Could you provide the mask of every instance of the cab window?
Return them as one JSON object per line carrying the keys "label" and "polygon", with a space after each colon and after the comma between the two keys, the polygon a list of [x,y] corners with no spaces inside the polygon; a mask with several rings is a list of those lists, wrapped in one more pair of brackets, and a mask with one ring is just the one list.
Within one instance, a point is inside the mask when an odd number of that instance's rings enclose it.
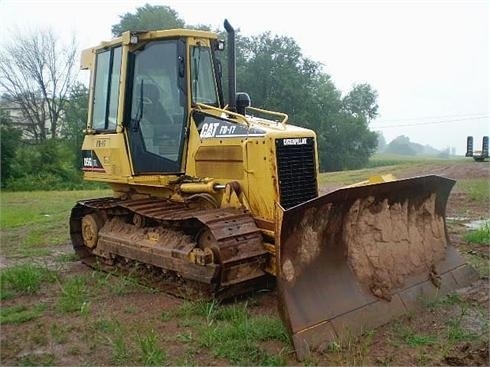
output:
{"label": "cab window", "polygon": [[218,100],[216,84],[214,76],[212,59],[210,49],[206,47],[198,46],[191,47],[191,72],[192,94],[193,102],[201,103],[211,105],[218,106]]}
{"label": "cab window", "polygon": [[177,54],[178,48],[176,40],[167,40],[165,41],[155,41],[148,44],[143,48],[133,53],[134,61],[134,68],[131,85],[132,92],[131,103],[131,120],[140,133],[146,152],[179,164],[185,123],[185,99],[181,98],[179,90],[178,58]]}
{"label": "cab window", "polygon": [[96,70],[94,90],[94,95],[92,119],[92,128],[96,130],[115,130],[116,125],[119,95],[120,76],[121,66],[121,47],[117,47],[112,49],[98,53],[96,57]]}

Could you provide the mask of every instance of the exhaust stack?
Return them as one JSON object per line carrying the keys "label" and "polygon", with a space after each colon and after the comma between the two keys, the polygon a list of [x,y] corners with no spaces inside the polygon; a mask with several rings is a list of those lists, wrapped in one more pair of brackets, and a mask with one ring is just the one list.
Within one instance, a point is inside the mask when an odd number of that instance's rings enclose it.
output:
{"label": "exhaust stack", "polygon": [[225,29],[228,34],[228,100],[229,110],[236,112],[236,68],[235,45],[235,31],[226,18],[224,24]]}

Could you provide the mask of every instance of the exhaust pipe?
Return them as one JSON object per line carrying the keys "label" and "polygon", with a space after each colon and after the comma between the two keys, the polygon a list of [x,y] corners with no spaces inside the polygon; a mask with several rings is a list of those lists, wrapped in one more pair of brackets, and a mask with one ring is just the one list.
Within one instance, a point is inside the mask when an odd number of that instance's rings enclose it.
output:
{"label": "exhaust pipe", "polygon": [[228,103],[230,111],[236,112],[236,69],[235,46],[235,31],[226,18],[224,24],[225,29],[228,34]]}

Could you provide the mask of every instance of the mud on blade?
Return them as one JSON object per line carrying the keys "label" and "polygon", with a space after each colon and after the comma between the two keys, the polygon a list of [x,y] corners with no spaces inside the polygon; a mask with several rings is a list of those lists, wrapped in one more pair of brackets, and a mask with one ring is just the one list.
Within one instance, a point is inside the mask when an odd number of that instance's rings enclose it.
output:
{"label": "mud on blade", "polygon": [[330,341],[377,327],[416,307],[421,295],[428,298],[444,294],[470,283],[479,277],[449,243],[445,222],[446,203],[454,181],[440,176],[424,176],[378,184],[340,189],[287,210],[280,209],[278,215],[279,250],[278,267],[279,306],[282,319],[288,328],[299,360],[305,358],[311,350],[324,348]]}

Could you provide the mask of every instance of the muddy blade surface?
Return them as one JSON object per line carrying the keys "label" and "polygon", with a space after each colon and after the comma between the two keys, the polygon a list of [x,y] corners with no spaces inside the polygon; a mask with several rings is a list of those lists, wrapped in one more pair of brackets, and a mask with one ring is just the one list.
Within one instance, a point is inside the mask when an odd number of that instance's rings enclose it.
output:
{"label": "muddy blade surface", "polygon": [[325,348],[329,342],[358,334],[381,325],[419,306],[421,299],[429,300],[469,284],[479,276],[468,266],[449,242],[445,222],[445,212],[447,200],[455,181],[437,176],[424,176],[409,179],[364,186],[341,189],[287,210],[279,210],[279,226],[280,240],[278,266],[279,305],[281,316],[292,337],[298,359],[304,359],[310,351]]}

